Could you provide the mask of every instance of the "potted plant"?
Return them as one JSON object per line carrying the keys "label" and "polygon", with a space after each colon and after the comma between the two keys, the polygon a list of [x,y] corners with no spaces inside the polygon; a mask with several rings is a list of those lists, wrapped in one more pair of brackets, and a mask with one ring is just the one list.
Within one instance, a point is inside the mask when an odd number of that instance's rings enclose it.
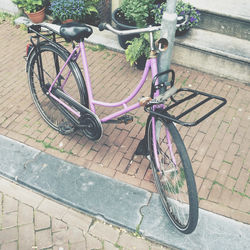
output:
{"label": "potted plant", "polygon": [[12,0],[17,6],[20,10],[21,8],[33,23],[38,23],[42,22],[45,18],[45,12],[44,1],[42,0]]}
{"label": "potted plant", "polygon": [[[126,30],[133,29],[140,27],[144,27],[150,22],[151,16],[150,14],[153,7],[153,5],[154,1],[150,0],[123,0],[121,6],[112,13],[112,19],[116,25],[118,29],[122,30]],[[129,35],[127,36],[118,36],[118,39],[121,47],[125,49],[128,47],[127,41],[131,41],[135,37],[139,38],[139,35]]]}
{"label": "potted plant", "polygon": [[62,22],[77,21],[83,21],[85,16],[93,12],[97,12],[96,5],[99,1],[100,0],[89,1],[91,0],[53,0],[51,3],[50,9],[52,17],[58,21]]}
{"label": "potted plant", "polygon": [[[131,40],[126,42],[127,46],[125,52],[127,61],[129,61],[131,65],[135,64],[139,69],[144,67],[146,59],[149,56],[150,46],[148,36],[142,35],[136,39]],[[176,11],[178,16],[187,16],[188,19],[185,25],[179,27],[176,31],[176,35],[180,35],[188,31],[192,27],[198,24],[200,17],[200,12],[194,7],[191,4],[183,2],[182,0],[177,0]],[[150,11],[150,14],[148,15],[147,22],[145,26],[150,24],[150,22],[156,25],[160,25],[161,23],[163,12],[166,7],[166,1],[159,1],[154,3],[153,7]],[[138,67],[138,61],[141,61],[142,59],[144,60],[143,65]],[[159,36],[159,32],[156,32],[155,36]],[[132,17],[131,12],[128,16]],[[141,25],[144,23],[142,19]]]}
{"label": "potted plant", "polygon": [[[177,28],[176,33],[177,36],[185,33],[192,27],[196,26],[200,20],[200,12],[193,6],[189,3],[185,2],[182,0],[178,0],[176,6],[176,12],[178,16],[187,16],[188,18],[187,22],[183,25]],[[165,1],[164,3],[158,4],[154,8],[152,11],[154,16],[154,22],[159,25],[161,24],[162,16],[164,9],[166,9],[167,4]]]}

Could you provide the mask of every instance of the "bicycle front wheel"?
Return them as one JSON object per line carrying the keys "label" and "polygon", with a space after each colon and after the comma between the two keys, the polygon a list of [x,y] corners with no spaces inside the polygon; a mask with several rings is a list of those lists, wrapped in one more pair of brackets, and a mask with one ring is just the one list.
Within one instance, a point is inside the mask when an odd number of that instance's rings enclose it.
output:
{"label": "bicycle front wheel", "polygon": [[[64,51],[60,50],[49,44],[43,43],[39,46],[41,61],[38,67],[39,56],[34,49],[31,53],[28,66],[28,79],[32,98],[39,112],[45,121],[55,130],[63,134],[67,134],[71,133],[75,130],[75,126],[67,118],[50,99],[47,94],[48,90],[68,58],[69,54]],[[74,61],[70,60],[65,67],[54,86],[55,88],[59,88],[75,100],[85,106],[88,106],[88,101],[86,88],[84,79],[78,66]],[[44,80],[41,82],[41,74]],[[39,68],[40,70],[40,78],[39,75]]]}
{"label": "bicycle front wheel", "polygon": [[173,123],[168,123],[160,118],[152,117],[149,123],[148,130],[148,145],[156,187],[159,193],[164,208],[170,219],[177,229],[186,234],[193,232],[196,227],[198,219],[198,200],[196,186],[194,176],[189,158],[184,144],[178,131]]}

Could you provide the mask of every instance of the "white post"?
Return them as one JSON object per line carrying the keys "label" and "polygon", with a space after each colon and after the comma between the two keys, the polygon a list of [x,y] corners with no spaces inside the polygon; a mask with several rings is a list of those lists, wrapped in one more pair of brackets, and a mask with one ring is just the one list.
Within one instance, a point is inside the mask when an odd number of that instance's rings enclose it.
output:
{"label": "white post", "polygon": [[[161,37],[166,38],[168,41],[168,49],[164,52],[161,53],[158,59],[159,60],[158,67],[158,71],[161,72],[165,71],[169,69],[170,69],[171,62],[174,44],[176,28],[177,19],[176,8],[176,0],[168,0],[167,3],[167,7],[163,14],[162,21],[161,25],[162,23]],[[166,76],[162,76],[161,81],[166,81],[168,76],[164,75]]]}

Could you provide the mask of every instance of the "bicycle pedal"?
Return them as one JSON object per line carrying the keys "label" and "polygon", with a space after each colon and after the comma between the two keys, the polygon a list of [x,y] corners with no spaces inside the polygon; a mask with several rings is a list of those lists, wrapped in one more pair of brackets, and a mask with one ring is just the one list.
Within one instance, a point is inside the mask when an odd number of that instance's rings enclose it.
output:
{"label": "bicycle pedal", "polygon": [[118,121],[121,121],[121,123],[129,124],[129,123],[133,122],[133,116],[128,115],[124,115],[124,116],[118,118]]}
{"label": "bicycle pedal", "polygon": [[74,126],[68,122],[64,122],[60,123],[58,127],[59,127],[59,133],[62,133],[60,134],[66,135],[74,132],[75,130]]}
{"label": "bicycle pedal", "polygon": [[125,116],[122,116],[118,118],[115,120],[110,120],[105,123],[122,124],[120,123],[128,124],[132,122],[133,122],[133,116],[127,115],[123,115]]}

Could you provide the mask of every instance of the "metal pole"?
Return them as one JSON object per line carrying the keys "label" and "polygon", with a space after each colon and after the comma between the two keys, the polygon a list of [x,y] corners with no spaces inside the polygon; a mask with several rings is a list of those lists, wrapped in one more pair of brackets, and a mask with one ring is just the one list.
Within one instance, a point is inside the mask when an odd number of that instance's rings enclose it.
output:
{"label": "metal pole", "polygon": [[[161,72],[170,69],[171,62],[174,44],[176,28],[177,19],[176,8],[176,4],[177,0],[168,0],[166,9],[163,14],[162,21],[161,26],[162,24],[161,37],[168,39],[168,49],[164,52],[162,52],[158,58],[158,71]],[[167,75],[163,75],[160,79],[160,82],[164,82],[167,81],[168,77]]]}

